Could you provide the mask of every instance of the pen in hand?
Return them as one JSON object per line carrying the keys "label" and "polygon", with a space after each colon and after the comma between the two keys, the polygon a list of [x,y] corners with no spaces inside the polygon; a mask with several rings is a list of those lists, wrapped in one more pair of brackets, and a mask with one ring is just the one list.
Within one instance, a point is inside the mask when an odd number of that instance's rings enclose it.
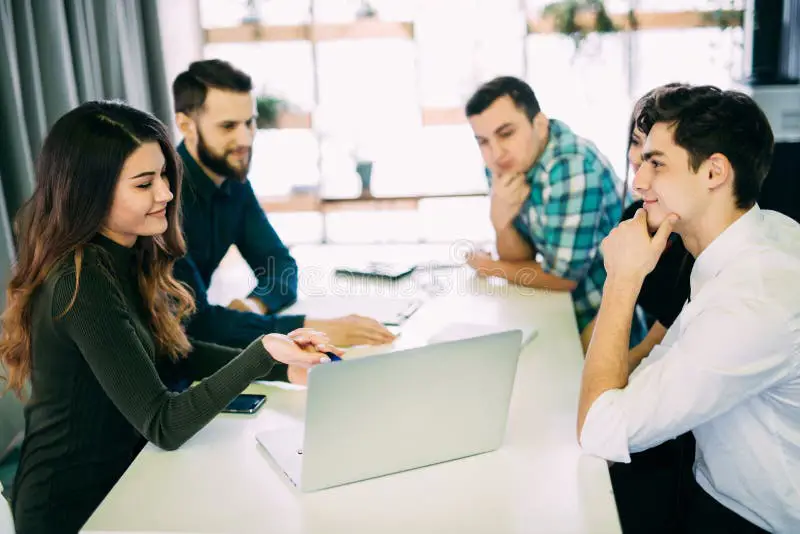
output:
{"label": "pen in hand", "polygon": [[325,363],[332,362],[341,361],[341,357],[331,351],[324,349],[328,348],[323,345],[319,345],[315,348],[324,355],[320,358],[320,363]]}
{"label": "pen in hand", "polygon": [[332,352],[324,352],[325,355],[329,358],[331,362],[341,361],[341,357],[337,355]]}

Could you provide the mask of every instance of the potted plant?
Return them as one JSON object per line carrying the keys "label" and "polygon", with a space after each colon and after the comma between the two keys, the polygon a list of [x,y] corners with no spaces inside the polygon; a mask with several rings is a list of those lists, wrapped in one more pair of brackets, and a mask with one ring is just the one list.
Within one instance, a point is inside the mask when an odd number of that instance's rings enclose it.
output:
{"label": "potted plant", "polygon": [[368,19],[377,18],[378,13],[376,9],[371,4],[368,0],[362,0],[361,4],[358,9],[356,13],[356,19]]}
{"label": "potted plant", "polygon": [[[607,11],[603,0],[563,0],[546,5],[541,14],[546,18],[551,18],[554,23],[555,31],[570,37],[573,41],[577,50],[590,33],[611,33],[619,31]],[[635,16],[632,10],[627,15],[632,28],[636,26]],[[580,20],[583,16],[584,22]],[[586,21],[590,21],[587,25]]]}
{"label": "potted plant", "polygon": [[258,0],[246,0],[245,7],[245,14],[241,22],[246,25],[258,25],[261,21],[258,4]]}
{"label": "potted plant", "polygon": [[704,20],[719,27],[722,30],[730,28],[742,27],[744,23],[744,11],[733,9],[733,5],[731,9],[718,9],[704,14]]}
{"label": "potted plant", "polygon": [[257,128],[262,129],[276,128],[280,115],[287,109],[287,103],[283,99],[270,95],[264,94],[256,97],[256,107],[257,115],[256,120]]}
{"label": "potted plant", "polygon": [[360,198],[372,198],[373,196],[371,188],[371,183],[373,162],[368,160],[358,159],[356,161],[356,171],[359,177],[361,184],[361,189]]}

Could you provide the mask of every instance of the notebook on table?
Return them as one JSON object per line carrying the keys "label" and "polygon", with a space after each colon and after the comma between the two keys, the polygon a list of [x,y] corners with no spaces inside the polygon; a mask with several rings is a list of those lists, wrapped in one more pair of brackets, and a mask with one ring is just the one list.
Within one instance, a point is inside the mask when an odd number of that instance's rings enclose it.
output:
{"label": "notebook on table", "polygon": [[336,274],[341,275],[361,276],[395,280],[410,274],[416,269],[416,264],[386,262],[366,262],[366,263],[347,265],[341,265],[335,269]]}

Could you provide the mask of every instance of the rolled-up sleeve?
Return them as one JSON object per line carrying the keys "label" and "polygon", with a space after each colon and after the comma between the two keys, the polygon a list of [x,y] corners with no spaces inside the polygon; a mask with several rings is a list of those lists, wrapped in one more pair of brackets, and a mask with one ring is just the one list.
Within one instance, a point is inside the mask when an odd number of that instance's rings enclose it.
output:
{"label": "rolled-up sleeve", "polygon": [[626,463],[630,462],[630,452],[626,419],[626,413],[622,406],[621,398],[624,394],[624,390],[614,389],[605,392],[596,399],[587,414],[580,439],[584,452],[612,461]]}
{"label": "rolled-up sleeve", "polygon": [[798,318],[788,316],[778,307],[752,301],[728,302],[703,311],[689,322],[674,343],[668,347],[658,346],[631,377],[625,388],[608,390],[598,397],[588,411],[580,437],[580,442],[584,452],[617,462],[630,462],[630,453],[648,449],[693,429],[715,418],[796,373],[799,355],[785,352],[798,337]]}

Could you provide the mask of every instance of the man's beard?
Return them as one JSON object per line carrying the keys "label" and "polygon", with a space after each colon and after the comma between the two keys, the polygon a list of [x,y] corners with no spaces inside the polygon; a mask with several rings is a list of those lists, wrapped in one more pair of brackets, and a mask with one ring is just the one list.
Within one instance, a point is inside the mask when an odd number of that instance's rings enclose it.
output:
{"label": "man's beard", "polygon": [[249,170],[251,159],[251,153],[246,165],[240,169],[235,168],[227,162],[227,152],[220,157],[212,153],[206,143],[202,134],[198,130],[198,146],[197,151],[200,162],[208,169],[214,173],[226,178],[233,178],[241,182],[246,181]]}

